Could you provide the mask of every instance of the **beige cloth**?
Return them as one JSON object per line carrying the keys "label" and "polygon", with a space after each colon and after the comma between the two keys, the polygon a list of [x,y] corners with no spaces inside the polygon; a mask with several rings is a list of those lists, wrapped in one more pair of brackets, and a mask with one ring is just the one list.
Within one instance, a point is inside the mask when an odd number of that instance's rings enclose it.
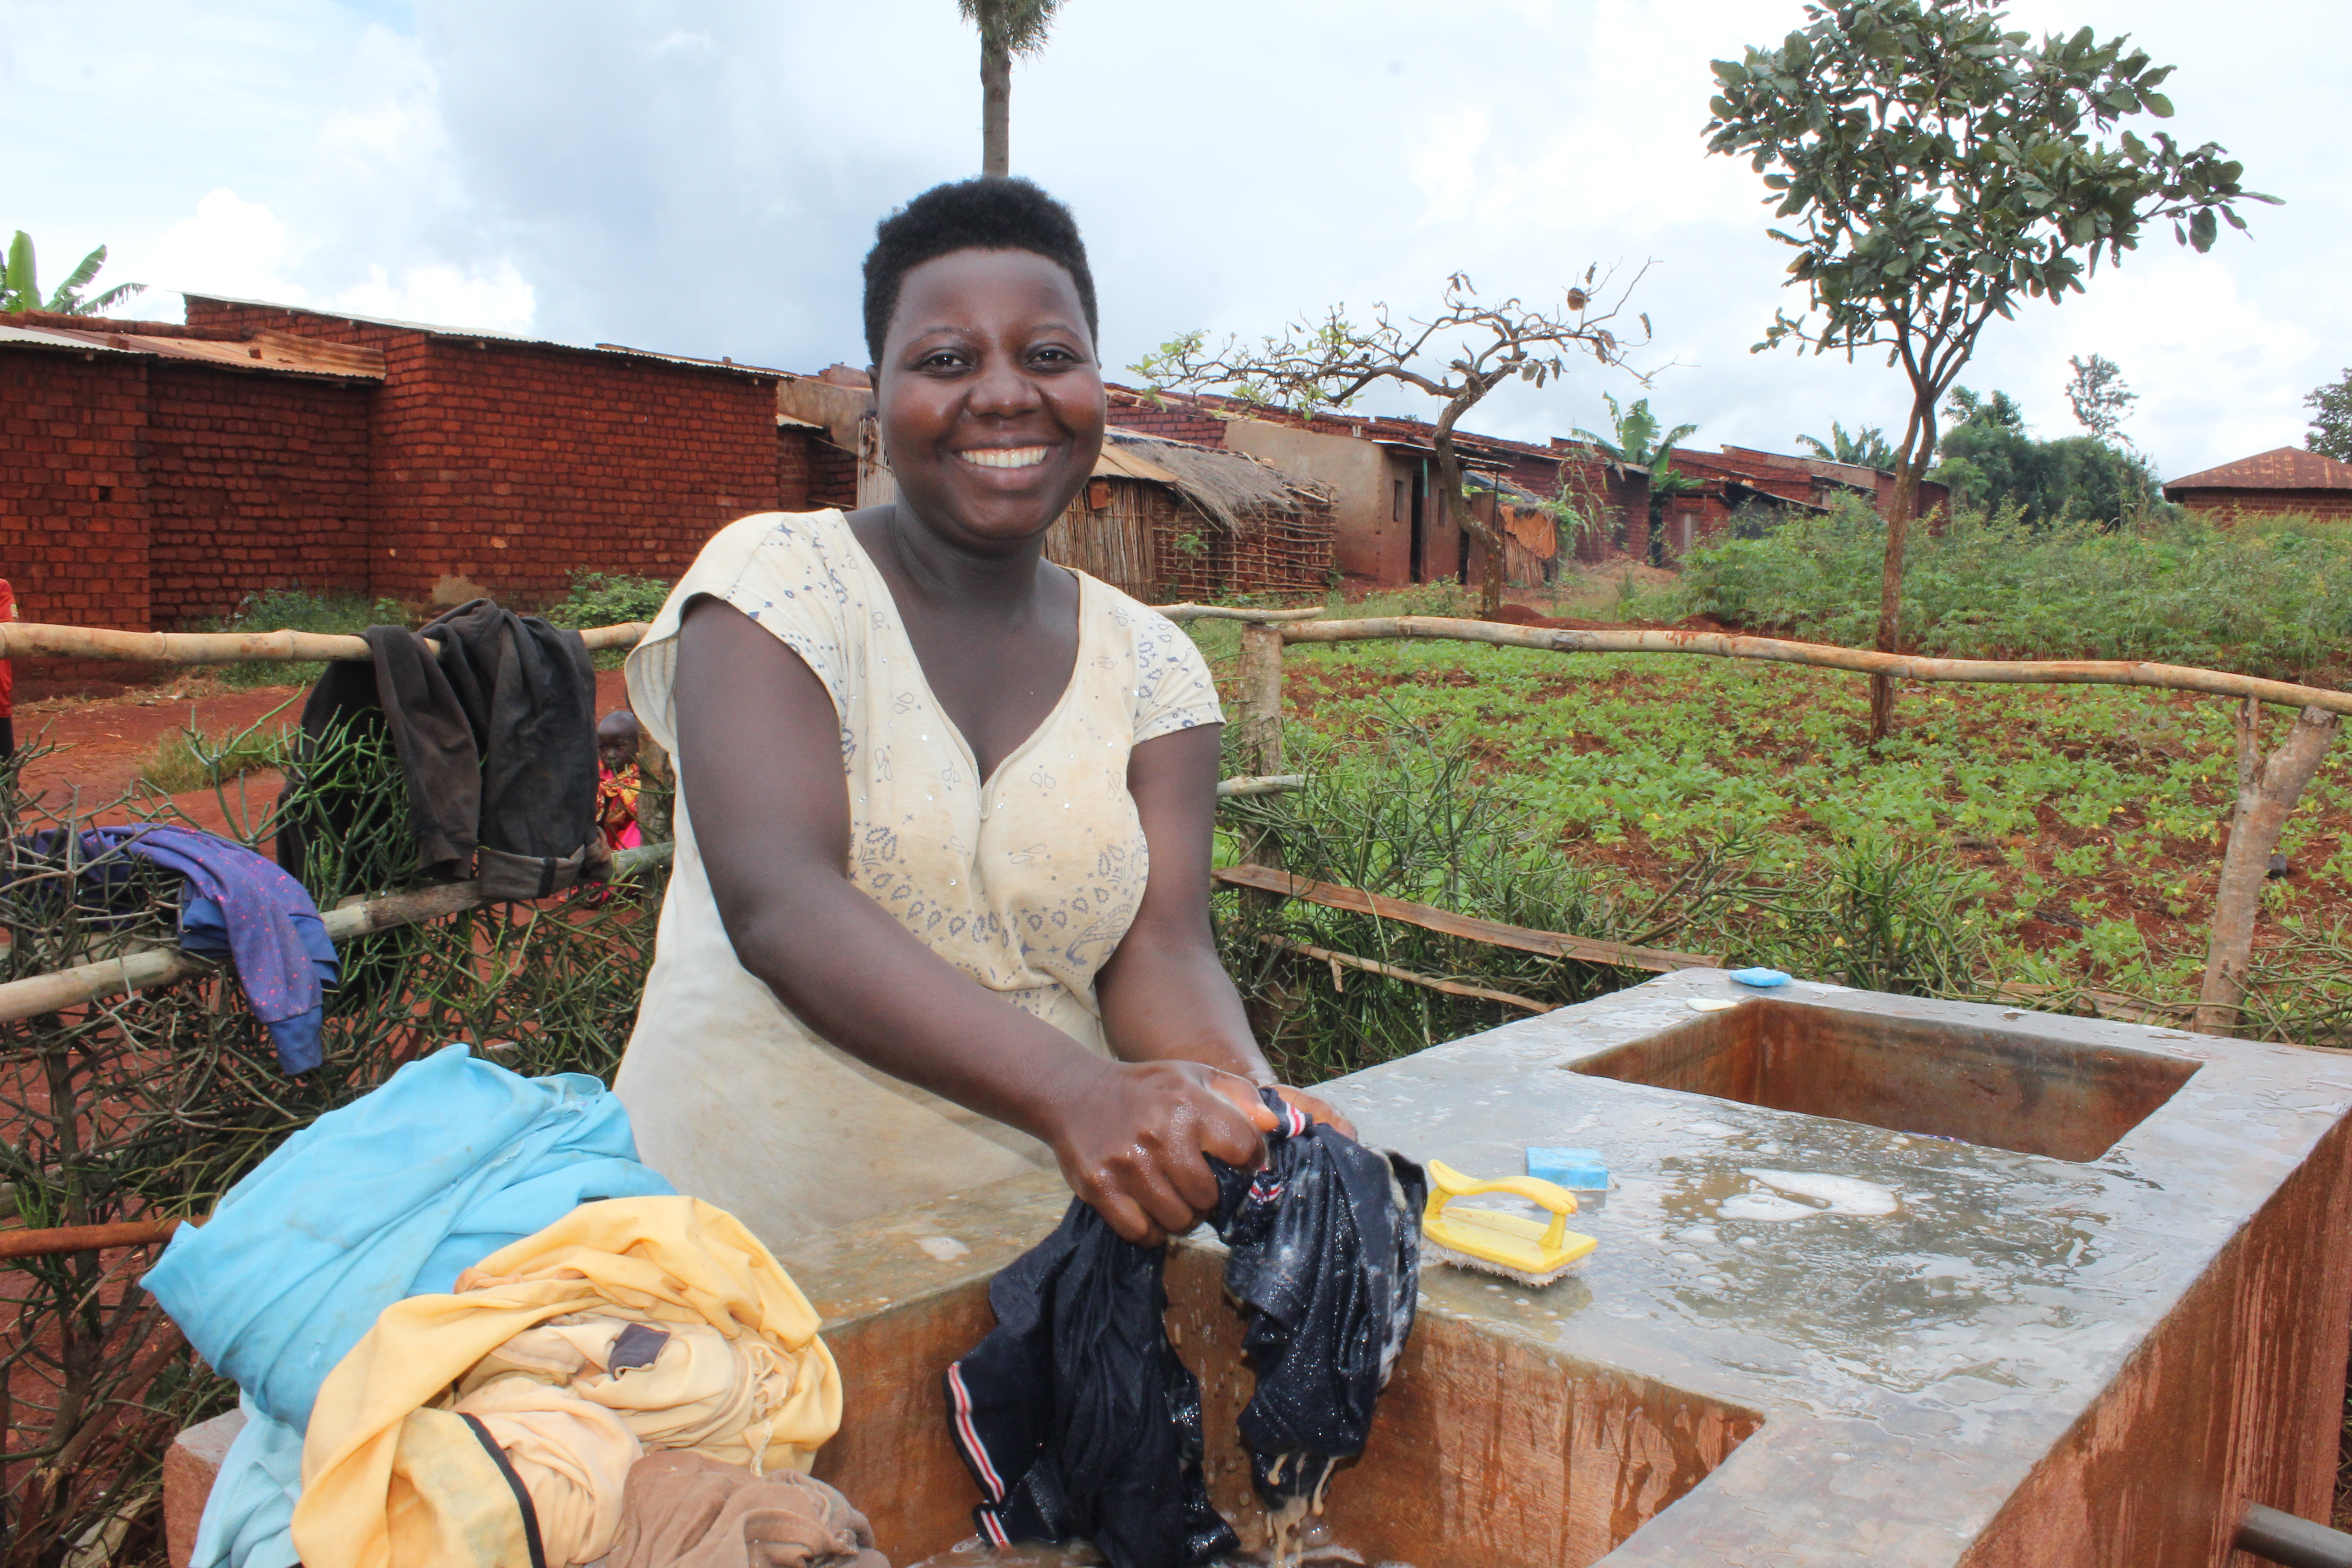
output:
{"label": "beige cloth", "polygon": [[613,1343],[635,1319],[574,1314],[531,1329],[508,1341],[460,1380],[455,1412],[478,1417],[505,1453],[532,1500],[551,1568],[596,1561],[611,1548],[629,1468],[648,1450],[739,1445],[757,1473],[773,1415],[792,1389],[793,1369],[772,1345],[752,1337],[735,1342],[709,1325],[669,1325],[652,1363],[613,1373],[607,1364]]}
{"label": "beige cloth", "polygon": [[[1079,649],[1070,684],[1049,717],[986,781],[929,687],[887,585],[839,511],[748,516],[713,537],[627,663],[632,704],[647,734],[675,753],[673,692],[679,619],[689,599],[707,594],[733,605],[794,649],[824,683],[835,706],[852,816],[850,879],[934,951],[1005,1000],[1102,1051],[1094,979],[1131,923],[1149,870],[1148,848],[1126,780],[1131,749],[1161,734],[1222,719],[1205,662],[1180,627],[1113,588],[1080,574]],[[739,963],[717,910],[696,843],[683,781],[674,820],[677,852],[636,1027],[615,1080],[643,1158],[679,1187],[729,1209],[770,1245],[1051,1163],[1038,1142],[868,1068],[814,1035]]]}
{"label": "beige cloth", "polygon": [[[803,1469],[840,1424],[841,1384],[813,1306],[757,1240],[731,1216],[689,1196],[593,1201],[459,1275],[453,1294],[415,1296],[393,1303],[321,1384],[305,1436],[301,1490],[292,1519],[292,1540],[307,1568],[520,1568],[520,1511],[504,1478],[449,1397],[482,1398],[489,1384],[460,1388],[471,1371],[541,1325],[593,1318],[655,1323],[693,1344],[705,1331],[735,1346],[741,1362],[724,1375],[709,1357],[680,1356],[676,1386],[628,1388],[671,1357],[607,1382],[613,1415],[671,1439],[691,1435],[703,1453],[746,1468]],[[558,1364],[597,1341],[530,1340],[523,1348]],[[684,1396],[691,1407],[678,1415],[633,1416],[642,1399]],[[597,1386],[601,1371],[573,1380],[577,1391]],[[514,1415],[502,1393],[492,1414]]]}
{"label": "beige cloth", "polygon": [[589,1400],[525,1375],[512,1374],[496,1379],[457,1401],[453,1412],[475,1416],[503,1453],[530,1498],[548,1568],[564,1568],[594,1562],[607,1554],[621,1521],[624,1493],[629,1470],[645,1454],[644,1445],[618,1415]]}
{"label": "beige cloth", "polygon": [[831,1486],[793,1471],[761,1478],[695,1454],[676,1452],[649,1456],[632,1469],[627,1479],[624,1521],[604,1568],[890,1568],[887,1560],[876,1551],[869,1521]]}

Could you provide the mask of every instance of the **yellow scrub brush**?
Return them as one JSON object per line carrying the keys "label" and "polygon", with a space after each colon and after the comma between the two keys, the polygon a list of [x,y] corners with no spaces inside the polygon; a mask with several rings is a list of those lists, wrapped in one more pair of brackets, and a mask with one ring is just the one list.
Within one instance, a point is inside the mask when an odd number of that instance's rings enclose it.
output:
{"label": "yellow scrub brush", "polygon": [[[1551,1284],[1574,1268],[1599,1246],[1596,1238],[1566,1230],[1566,1216],[1578,1211],[1577,1198],[1565,1188],[1538,1177],[1517,1175],[1486,1182],[1471,1178],[1433,1158],[1427,1162],[1428,1198],[1423,1222],[1423,1258],[1461,1268],[1485,1271],[1538,1288]],[[1549,1211],[1549,1223],[1475,1205],[1447,1210],[1453,1200],[1488,1194],[1506,1194],[1528,1200]]]}

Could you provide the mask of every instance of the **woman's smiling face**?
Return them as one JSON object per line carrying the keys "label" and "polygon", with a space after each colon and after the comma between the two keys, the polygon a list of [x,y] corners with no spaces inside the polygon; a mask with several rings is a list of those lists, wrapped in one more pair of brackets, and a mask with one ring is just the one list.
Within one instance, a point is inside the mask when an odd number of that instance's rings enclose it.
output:
{"label": "woman's smiling face", "polygon": [[961,250],[924,262],[905,273],[877,371],[877,395],[882,439],[902,500],[929,529],[953,542],[992,553],[1045,531],[1087,482],[1099,453],[1106,420],[1106,395],[1076,287],[1061,265],[1032,252],[1016,250]]}

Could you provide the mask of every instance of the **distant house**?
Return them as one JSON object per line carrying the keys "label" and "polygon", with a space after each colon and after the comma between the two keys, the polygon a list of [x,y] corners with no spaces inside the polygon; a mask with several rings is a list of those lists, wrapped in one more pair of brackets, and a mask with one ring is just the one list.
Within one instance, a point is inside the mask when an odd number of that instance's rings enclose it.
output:
{"label": "distant house", "polygon": [[[1669,495],[1662,507],[1663,554],[1671,561],[1695,546],[1719,539],[1730,529],[1733,514],[1742,510],[1780,514],[1823,512],[1842,494],[1867,501],[1883,512],[1892,502],[1896,477],[1890,471],[1831,460],[1727,446],[1715,453],[1677,447],[1670,455],[1674,468],[1698,482],[1697,489]],[[1919,485],[1914,515],[1931,520],[1948,508],[1948,486],[1924,479]]]}
{"label": "distant house", "polygon": [[2352,519],[2352,466],[2296,447],[2284,447],[2168,481],[2163,487],[2164,497],[2225,527],[2245,517],[2304,514],[2332,519]]}
{"label": "distant house", "polygon": [[1114,428],[1108,432],[1091,482],[1046,534],[1046,557],[1087,573],[1147,603],[1200,602],[1244,594],[1322,594],[1330,584],[1334,541],[1331,491],[1244,454]]}
{"label": "distant house", "polygon": [[[1306,416],[1211,395],[1164,395],[1114,386],[1110,395],[1110,421],[1118,426],[1247,454],[1327,489],[1331,494],[1332,566],[1350,593],[1436,582],[1475,583],[1484,572],[1483,548],[1473,535],[1445,521],[1436,501],[1433,427],[1424,421],[1341,413]],[[1501,505],[1507,526],[1506,578],[1514,586],[1538,586],[1556,574],[1564,547],[1554,517],[1538,500],[1567,491],[1599,526],[1580,530],[1570,547],[1578,558],[1593,563],[1619,553],[1647,554],[1647,471],[1607,463],[1585,444],[1558,439],[1544,446],[1457,431],[1454,445],[1479,517]]]}
{"label": "distant house", "polygon": [[[1045,540],[1047,558],[1087,573],[1147,603],[1207,600],[1243,594],[1321,594],[1330,584],[1334,540],[1331,489],[1237,450],[1113,425],[1087,486],[1055,523]],[[837,365],[814,377],[784,376],[777,384],[778,418],[803,421],[819,432],[808,495],[812,506],[869,507],[896,500],[895,481],[883,458],[871,392],[864,373]],[[1206,421],[1207,434],[1222,435],[1222,423]]]}

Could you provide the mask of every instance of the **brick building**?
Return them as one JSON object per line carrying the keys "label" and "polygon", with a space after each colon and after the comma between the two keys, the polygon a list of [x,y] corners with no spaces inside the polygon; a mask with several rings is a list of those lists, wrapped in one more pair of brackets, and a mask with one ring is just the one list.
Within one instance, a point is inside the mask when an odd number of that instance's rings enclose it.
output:
{"label": "brick building", "polygon": [[0,550],[25,617],[136,630],[169,630],[231,612],[248,593],[285,585],[446,605],[487,592],[525,605],[559,597],[578,569],[676,574],[716,528],[751,510],[806,507],[828,476],[824,432],[777,410],[779,372],[190,295],[185,323],[131,322],[21,312],[0,327]]}
{"label": "brick building", "polygon": [[2330,519],[2352,519],[2352,465],[2289,446],[2167,482],[2163,487],[2164,497],[2227,527],[2243,517],[2302,514]]}

